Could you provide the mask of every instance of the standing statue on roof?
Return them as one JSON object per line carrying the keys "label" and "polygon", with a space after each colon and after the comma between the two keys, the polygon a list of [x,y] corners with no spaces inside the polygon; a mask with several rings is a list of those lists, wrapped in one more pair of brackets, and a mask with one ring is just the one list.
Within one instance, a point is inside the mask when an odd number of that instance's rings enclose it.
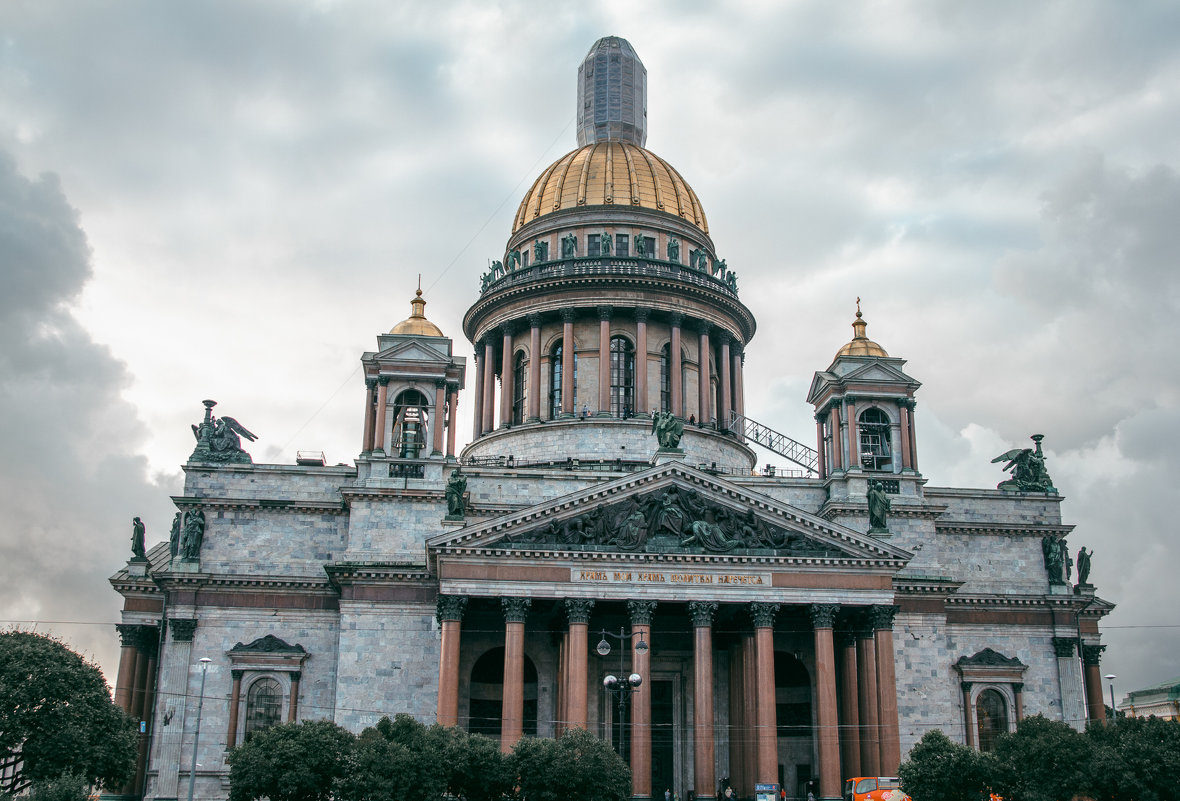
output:
{"label": "standing statue on roof", "polygon": [[1090,581],[1088,581],[1091,569],[1091,559],[1093,551],[1088,551],[1084,545],[1078,552],[1076,566],[1077,564],[1078,584],[1081,586],[1088,586]]}
{"label": "standing statue on roof", "polygon": [[133,530],[131,540],[131,545],[133,556],[133,560],[142,561],[146,560],[145,537],[146,527],[139,516],[133,517]]}
{"label": "standing statue on roof", "polygon": [[867,495],[869,518],[869,533],[887,533],[887,514],[891,509],[891,502],[884,490],[884,486],[881,481],[871,481]]}

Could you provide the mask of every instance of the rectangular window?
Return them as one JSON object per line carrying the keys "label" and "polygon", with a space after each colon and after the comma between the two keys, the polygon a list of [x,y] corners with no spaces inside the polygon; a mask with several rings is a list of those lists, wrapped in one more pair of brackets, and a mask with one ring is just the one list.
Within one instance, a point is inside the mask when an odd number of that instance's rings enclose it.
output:
{"label": "rectangular window", "polygon": [[522,266],[525,267],[529,266],[530,249],[526,247],[521,250],[522,258]]}
{"label": "rectangular window", "polygon": [[656,241],[654,237],[644,237],[645,251],[646,258],[657,258],[656,247]]}
{"label": "rectangular window", "polygon": [[587,238],[587,256],[600,256],[600,242],[601,234],[589,234]]}
{"label": "rectangular window", "polygon": [[625,257],[629,256],[629,236],[624,233],[616,234],[615,251],[615,255],[621,257]]}

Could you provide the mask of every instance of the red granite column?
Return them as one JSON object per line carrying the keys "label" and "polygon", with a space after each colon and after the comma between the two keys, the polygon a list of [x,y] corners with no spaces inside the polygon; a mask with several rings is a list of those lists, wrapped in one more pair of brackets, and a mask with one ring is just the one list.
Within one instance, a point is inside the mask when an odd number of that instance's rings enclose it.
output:
{"label": "red granite column", "polygon": [[527,316],[530,329],[530,344],[528,390],[528,422],[536,422],[540,421],[541,387],[541,346],[540,331],[542,319],[540,314],[531,314]]}
{"label": "red granite column", "polygon": [[574,364],[575,350],[573,323],[577,312],[573,309],[566,308],[561,311],[563,323],[562,360],[561,415],[566,416],[573,416],[575,412]]}
{"label": "red granite column", "polygon": [[474,389],[475,393],[474,400],[473,423],[473,440],[477,439],[483,434],[482,420],[483,398],[483,367],[482,342],[477,340],[474,347],[475,353],[475,367],[474,372],[475,376]]}
{"label": "red granite column", "polygon": [[132,690],[135,678],[138,652],[135,645],[138,637],[137,626],[130,624],[116,624],[121,641],[120,659],[114,696],[114,703],[125,712],[129,712],[131,705]]}
{"label": "red granite column", "polygon": [[374,423],[376,392],[376,379],[365,379],[366,388],[365,397],[362,454],[370,452],[373,446]]}
{"label": "red granite column", "polygon": [[502,350],[500,427],[510,427],[512,422],[514,387],[514,367],[513,363],[514,355],[513,336],[514,330],[511,324],[505,324],[500,327],[502,335]]}
{"label": "red granite column", "polygon": [[816,415],[817,431],[818,474],[821,480],[826,478],[828,474],[827,469],[826,443],[824,434],[823,413]]}
{"label": "red granite column", "polygon": [[465,596],[439,595],[436,604],[436,616],[441,628],[438,692],[436,722],[444,726],[458,726],[459,671],[461,639],[461,622],[468,600]]}
{"label": "red granite column", "polygon": [[688,603],[694,629],[694,797],[698,799],[712,799],[715,795],[715,769],[712,640],[712,623],[718,604],[710,601],[695,601]]}
{"label": "red granite column", "polygon": [[232,681],[231,688],[226,745],[227,750],[232,750],[236,745],[241,693],[241,683],[244,671],[235,669],[230,671]]}
{"label": "red granite column", "polygon": [[648,348],[647,325],[648,309],[639,308],[634,311],[636,322],[635,398],[634,409],[635,414],[640,415],[646,414],[648,410]]}
{"label": "red granite column", "polygon": [[[744,415],[744,379],[743,375],[744,353],[739,349],[735,349],[732,355],[733,362],[734,388],[733,408],[740,415]],[[744,424],[735,431],[739,441],[745,441],[744,430]]]}
{"label": "red granite column", "polygon": [[961,688],[966,745],[971,748],[975,748],[975,734],[972,719],[971,699],[972,683],[967,681],[961,682]]}
{"label": "red granite column", "polygon": [[916,431],[916,427],[914,414],[917,402],[910,398],[907,405],[909,425],[910,449],[910,463],[912,468],[915,472],[919,471],[917,454]]}
{"label": "red granite column", "polygon": [[758,716],[758,665],[755,638],[754,634],[744,634],[741,639],[743,670],[743,686],[745,690],[743,702],[743,717],[744,725],[742,731],[744,784],[740,793],[743,798],[753,798],[758,774],[759,741]]}
{"label": "red granite column", "polygon": [[855,398],[846,395],[845,400],[846,406],[846,427],[849,459],[848,464],[848,469],[855,469],[860,466],[859,447]]}
{"label": "red granite column", "polygon": [[857,695],[857,662],[855,637],[851,632],[842,631],[836,636],[836,641],[841,670],[840,696],[842,716],[840,721],[841,743],[842,775],[846,777],[863,775],[860,771],[860,724]]}
{"label": "red granite column", "polygon": [[877,687],[875,642],[871,628],[867,625],[856,632],[857,646],[857,666],[859,683],[858,704],[858,713],[861,727],[860,746],[860,767],[862,775],[871,776],[881,775],[878,720]]}
{"label": "red granite column", "polygon": [[681,326],[683,322],[683,315],[677,313],[670,316],[671,333],[670,346],[670,375],[671,412],[676,416],[684,418],[683,377],[681,343]]}
{"label": "red granite column", "polygon": [[899,400],[898,405],[900,423],[902,470],[912,470],[911,458],[910,435],[910,428],[908,406],[905,400]]}
{"label": "red granite column", "polygon": [[[1102,679],[1100,667],[1101,654],[1106,646],[1097,644],[1083,644],[1082,651],[1085,679],[1084,685],[1089,719],[1105,722],[1106,718],[1102,689]],[[1021,693],[1016,693],[1017,700],[1021,700]],[[1017,720],[1021,720],[1021,715],[1017,714]]]}
{"label": "red granite column", "polygon": [[447,459],[453,459],[455,456],[456,434],[458,419],[458,415],[457,408],[459,395],[458,384],[453,383],[448,385],[448,397],[447,444],[446,455]]}
{"label": "red granite column", "polygon": [[698,422],[702,425],[706,425],[712,420],[711,395],[711,377],[710,357],[711,353],[709,336],[710,326],[703,322],[698,325],[698,361],[699,365],[698,376]]}
{"label": "red granite column", "polygon": [[728,332],[720,332],[718,338],[720,347],[719,364],[719,381],[720,391],[718,416],[719,430],[728,430],[730,426],[731,394],[730,347],[730,338]]}
{"label": "red granite column", "polygon": [[816,691],[820,797],[827,799],[840,797],[841,791],[840,768],[840,744],[837,707],[836,670],[833,636],[834,619],[839,610],[839,604],[812,604],[809,610],[814,631],[814,641],[816,664]]}
{"label": "red granite column", "polygon": [[523,735],[524,677],[524,643],[525,623],[532,600],[526,598],[502,598],[501,602],[506,621],[505,630],[505,656],[502,710],[501,751],[508,754]]}
{"label": "red granite column", "polygon": [[876,666],[878,690],[878,721],[880,728],[880,769],[883,775],[896,775],[900,760],[899,718],[895,672],[893,634],[892,625],[897,606],[874,606],[871,611],[875,633]]}
{"label": "red granite column", "polygon": [[289,673],[290,683],[290,691],[289,708],[287,722],[291,723],[296,721],[298,717],[298,709],[299,691],[301,680],[301,671],[292,671]]}
{"label": "red granite column", "polygon": [[567,672],[567,714],[566,719],[569,728],[587,728],[588,722],[588,644],[587,640],[588,622],[595,601],[588,599],[565,599],[565,605],[568,619]]}
{"label": "red granite column", "polygon": [[432,434],[432,455],[443,455],[444,433],[446,380],[435,380],[435,397],[431,420]]}
{"label": "red granite column", "polygon": [[835,472],[843,469],[843,453],[839,407],[837,403],[830,409],[830,428],[833,433],[833,438],[831,460],[831,470]]}
{"label": "red granite column", "polygon": [[558,655],[558,670],[555,707],[555,737],[560,737],[568,727],[568,660],[569,634],[568,629],[561,634]]}
{"label": "red granite column", "polygon": [[484,432],[492,432],[495,428],[495,347],[491,333],[484,338],[483,381],[483,421],[482,426]]}
{"label": "red granite column", "polygon": [[387,455],[385,436],[385,426],[386,420],[389,377],[381,376],[377,378],[378,384],[377,405],[373,447],[373,451],[383,455]]}
{"label": "red granite column", "polygon": [[740,641],[730,646],[728,653],[729,681],[728,703],[729,707],[729,749],[730,783],[740,798],[746,783],[743,742],[743,733],[745,729],[744,706],[745,689],[743,684],[744,678],[744,669],[742,645]]}
{"label": "red granite column", "polygon": [[[1015,702],[1015,719],[1018,724],[1024,718],[1023,707],[1023,683],[1014,683],[1012,686]],[[1098,702],[1101,703],[1101,697]]]}
{"label": "red granite column", "polygon": [[139,659],[147,659],[143,692],[143,707],[140,714],[140,719],[146,722],[145,732],[139,735],[137,763],[134,794],[142,796],[144,791],[147,762],[153,724],[152,715],[157,667],[157,657],[159,642],[159,632],[158,627],[144,627],[141,631],[141,646],[143,650]]}
{"label": "red granite column", "polygon": [[755,630],[755,641],[757,676],[757,747],[758,755],[756,772],[754,778],[756,783],[778,783],[778,757],[773,630],[774,617],[779,608],[779,604],[756,602],[749,606]]}
{"label": "red granite column", "polygon": [[[656,602],[631,600],[627,604],[632,624],[632,670],[643,678],[639,691],[631,695],[631,743],[632,799],[643,799],[652,797],[651,692],[650,650],[651,638],[651,624]],[[636,647],[641,641],[649,647],[641,651]]]}
{"label": "red granite column", "polygon": [[599,387],[597,416],[610,416],[611,412],[610,355],[610,324],[612,312],[612,306],[599,306],[597,310],[600,324],[599,337],[599,355],[598,378]]}

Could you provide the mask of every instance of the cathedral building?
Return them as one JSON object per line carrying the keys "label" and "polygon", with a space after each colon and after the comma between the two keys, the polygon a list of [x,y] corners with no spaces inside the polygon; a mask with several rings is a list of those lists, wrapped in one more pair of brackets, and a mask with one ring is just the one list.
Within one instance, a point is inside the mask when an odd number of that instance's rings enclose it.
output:
{"label": "cathedral building", "polygon": [[[775,431],[746,406],[744,353],[757,328],[734,271],[719,257],[701,200],[675,167],[647,148],[647,71],[628,41],[609,36],[595,43],[577,71],[577,147],[541,172],[519,205],[501,257],[483,277],[461,326],[475,357],[429,320],[421,290],[410,301],[410,314],[363,355],[364,387],[357,387],[359,453],[352,467],[301,456],[295,464],[254,464],[247,452],[252,433],[206,400],[170,540],[133,559],[110,580],[125,600],[116,700],[144,725],[138,776],[124,795],[171,801],[193,786],[200,799],[224,799],[228,792],[227,751],[276,722],[327,718],[356,731],[398,713],[494,736],[507,751],[523,736],[552,737],[581,726],[609,741],[632,767],[634,798],[715,797],[725,785],[749,799],[758,785],[780,784],[789,798],[839,798],[844,777],[894,774],[913,743],[933,727],[982,750],[1025,715],[1040,714],[1078,726],[1103,715],[1098,621],[1112,609],[1080,575],[1071,585],[1060,496],[1049,480],[1040,442],[1004,454],[1014,475],[995,489],[947,488],[923,474],[914,417],[920,381],[873,339],[858,307],[848,343],[833,342],[831,364],[819,365],[806,400],[814,409],[815,439],[807,445]],[[475,410],[470,443],[456,450],[459,403]],[[793,468],[756,468],[755,444],[781,455]]]}

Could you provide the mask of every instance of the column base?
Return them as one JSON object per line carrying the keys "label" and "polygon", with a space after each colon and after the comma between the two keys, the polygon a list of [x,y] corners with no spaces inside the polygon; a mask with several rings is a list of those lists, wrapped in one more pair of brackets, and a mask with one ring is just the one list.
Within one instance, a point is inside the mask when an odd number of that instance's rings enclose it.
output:
{"label": "column base", "polygon": [[591,416],[598,418],[612,418],[616,415],[609,411],[597,411]]}
{"label": "column base", "polygon": [[530,424],[538,423],[542,422],[541,417],[530,416],[526,418],[525,423]]}

